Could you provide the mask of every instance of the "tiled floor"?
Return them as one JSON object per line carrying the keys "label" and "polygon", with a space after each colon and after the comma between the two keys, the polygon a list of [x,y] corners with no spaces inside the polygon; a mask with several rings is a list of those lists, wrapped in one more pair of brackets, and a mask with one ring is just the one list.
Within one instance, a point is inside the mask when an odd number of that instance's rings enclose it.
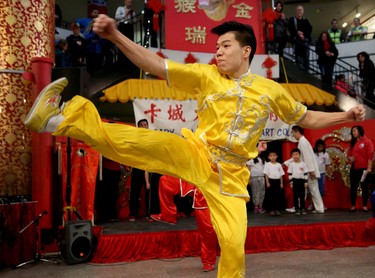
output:
{"label": "tiled floor", "polygon": [[[375,271],[375,246],[371,246],[366,248],[339,248],[325,251],[319,250],[311,250],[287,252],[265,253],[246,255],[246,277],[253,278],[275,278],[300,278],[344,278],[367,277],[374,277]],[[139,278],[143,277],[158,278],[172,278],[176,277],[187,278],[212,278],[216,277],[216,270],[209,273],[205,273],[201,271],[201,265],[199,257],[190,257],[188,258],[169,260],[152,260],[130,263],[126,263],[110,265],[94,265],[89,263],[73,265],[67,265],[63,263],[56,265],[42,262],[35,265],[29,265],[19,269],[7,269],[0,271],[1,278],[39,278],[43,277],[76,278],[88,277],[93,278]]]}

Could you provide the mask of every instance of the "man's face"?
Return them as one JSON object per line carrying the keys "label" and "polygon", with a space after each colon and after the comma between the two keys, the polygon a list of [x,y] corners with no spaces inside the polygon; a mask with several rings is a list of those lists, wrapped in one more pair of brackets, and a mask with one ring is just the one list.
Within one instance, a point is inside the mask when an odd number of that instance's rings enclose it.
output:
{"label": "man's face", "polygon": [[216,55],[216,59],[218,68],[220,72],[228,75],[232,77],[238,77],[237,75],[244,63],[249,63],[247,57],[249,57],[251,49],[250,46],[241,47],[239,42],[235,38],[235,32],[229,32],[219,36],[217,41],[216,48],[217,48]]}
{"label": "man's face", "polygon": [[132,5],[132,0],[125,0],[124,3],[127,8],[131,7]]}
{"label": "man's face", "polygon": [[148,129],[148,123],[146,121],[142,121],[140,122],[138,127],[140,128],[144,128]]}
{"label": "man's face", "polygon": [[95,9],[91,12],[91,18],[94,18],[98,17],[99,13],[99,11]]}
{"label": "man's face", "polygon": [[291,132],[293,137],[297,140],[299,140],[301,136],[301,134],[299,132],[292,130],[292,132]]}
{"label": "man's face", "polygon": [[76,25],[73,29],[73,34],[78,35],[80,34],[80,27],[76,27]]}
{"label": "man's face", "polygon": [[354,24],[357,28],[360,24],[360,20],[357,18],[356,17],[353,21]]}
{"label": "man's face", "polygon": [[302,6],[298,6],[296,9],[296,17],[301,18],[303,16],[304,12],[304,8]]}
{"label": "man's face", "polygon": [[336,30],[337,28],[337,21],[332,21],[331,25],[332,29]]}

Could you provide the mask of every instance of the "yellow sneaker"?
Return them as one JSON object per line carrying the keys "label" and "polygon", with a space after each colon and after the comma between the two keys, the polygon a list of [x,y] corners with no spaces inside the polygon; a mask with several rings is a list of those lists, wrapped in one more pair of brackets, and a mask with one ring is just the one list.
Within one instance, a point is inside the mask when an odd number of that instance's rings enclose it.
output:
{"label": "yellow sneaker", "polygon": [[48,121],[51,117],[56,115],[60,113],[59,104],[61,97],[61,93],[68,84],[68,80],[64,77],[57,80],[49,84],[40,92],[31,109],[25,119],[24,124],[31,130],[39,132],[43,132],[44,129]]}

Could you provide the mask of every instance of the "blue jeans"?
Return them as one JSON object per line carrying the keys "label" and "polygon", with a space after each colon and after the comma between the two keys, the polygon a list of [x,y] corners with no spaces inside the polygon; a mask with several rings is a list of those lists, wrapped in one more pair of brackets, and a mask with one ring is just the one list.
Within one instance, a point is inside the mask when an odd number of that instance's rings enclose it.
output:
{"label": "blue jeans", "polygon": [[318,181],[319,191],[322,198],[324,195],[325,179],[325,175],[327,174],[323,173],[320,173],[320,178],[318,178]]}

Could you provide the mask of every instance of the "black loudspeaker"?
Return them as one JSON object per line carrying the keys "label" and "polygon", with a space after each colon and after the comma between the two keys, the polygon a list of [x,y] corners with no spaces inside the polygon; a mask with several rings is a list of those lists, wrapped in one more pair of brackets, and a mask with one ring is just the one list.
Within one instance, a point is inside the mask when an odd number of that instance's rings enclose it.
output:
{"label": "black loudspeaker", "polygon": [[90,260],[92,256],[93,250],[93,240],[92,225],[91,221],[87,220],[78,220],[76,221],[67,221],[65,224],[61,246],[61,253],[67,264],[73,264],[82,263]]}

